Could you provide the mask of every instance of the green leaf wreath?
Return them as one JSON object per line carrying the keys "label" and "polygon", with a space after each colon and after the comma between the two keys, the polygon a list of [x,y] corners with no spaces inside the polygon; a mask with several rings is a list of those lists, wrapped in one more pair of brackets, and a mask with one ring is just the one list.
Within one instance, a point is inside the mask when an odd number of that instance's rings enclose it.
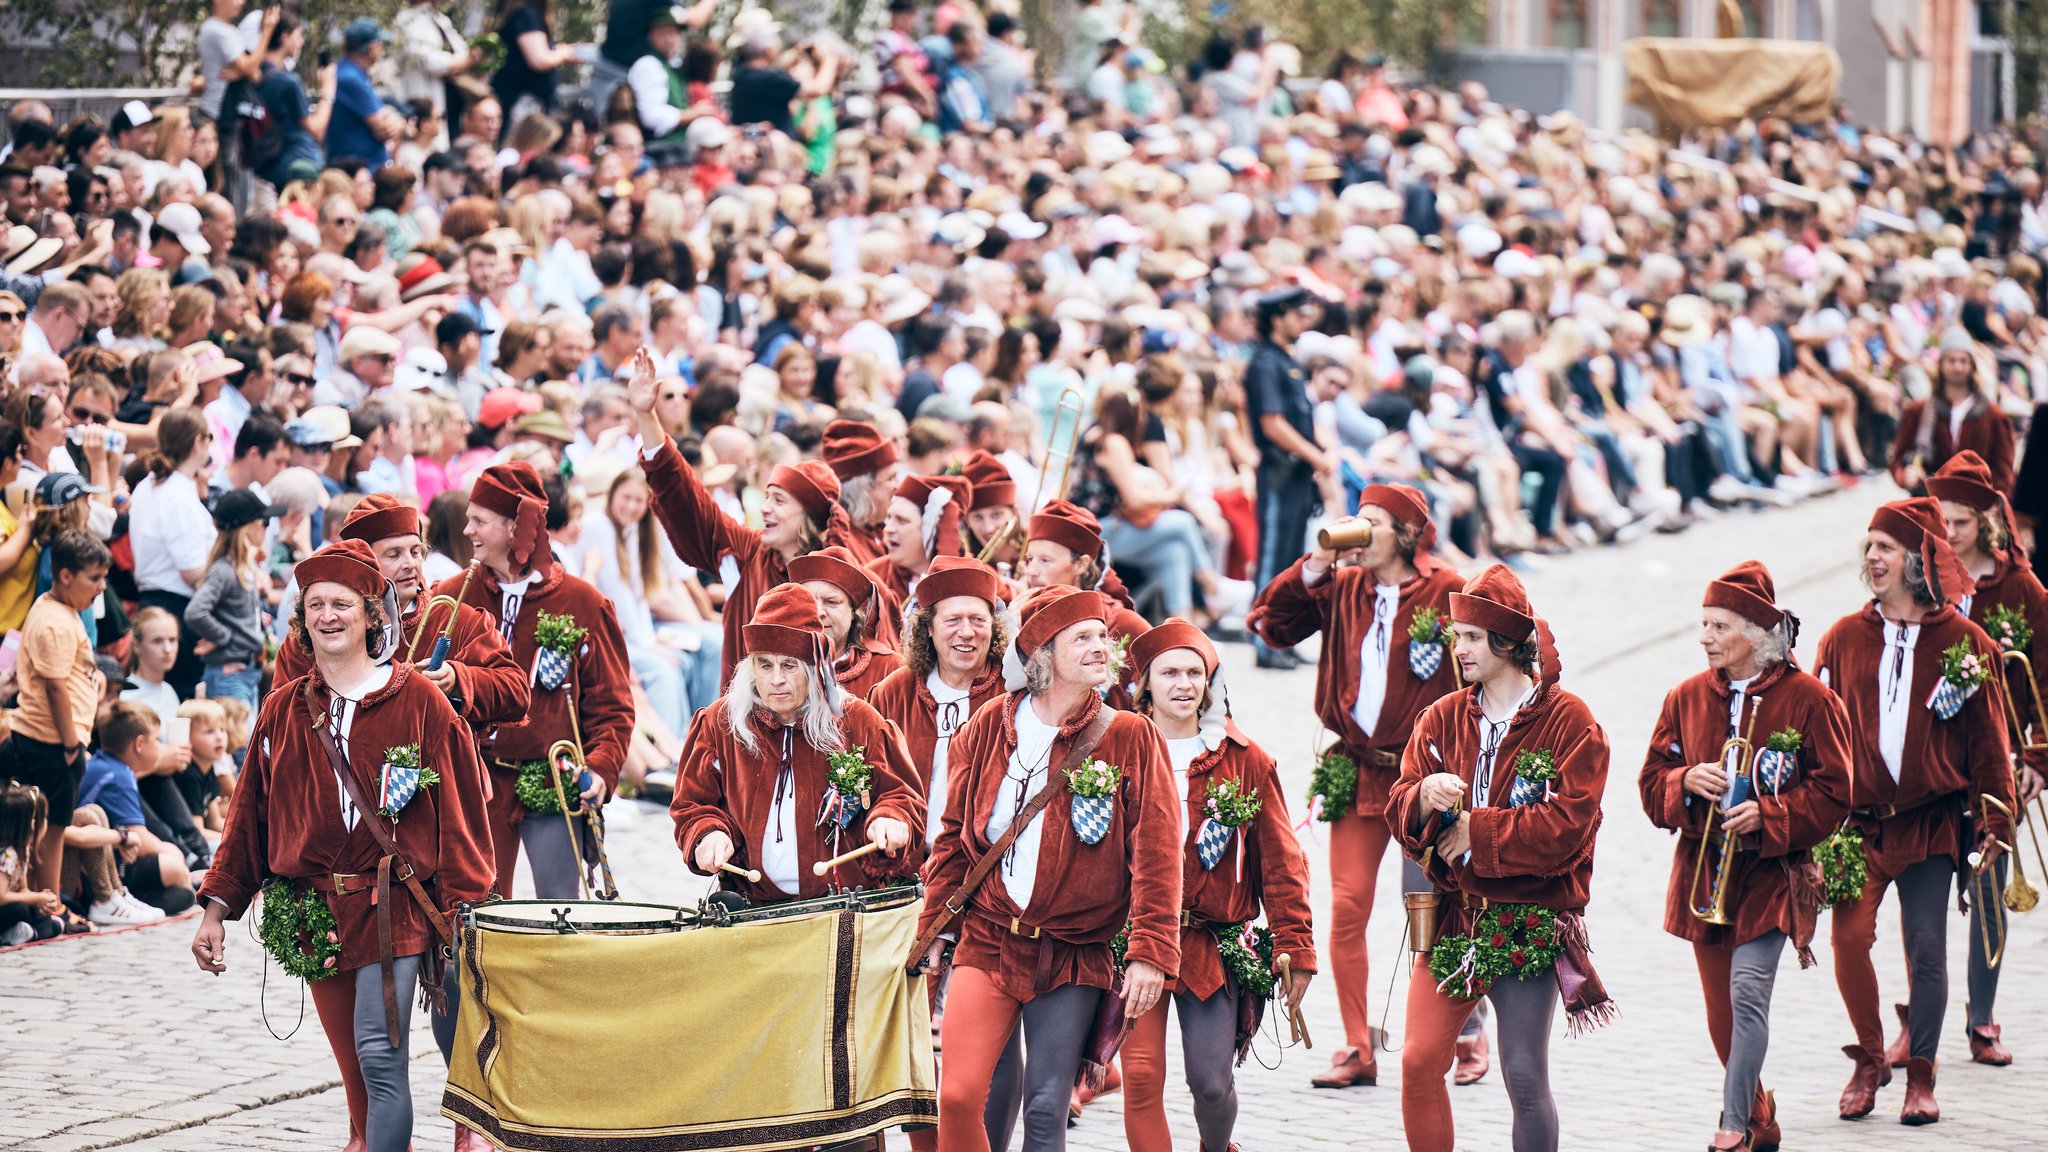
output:
{"label": "green leaf wreath", "polygon": [[1247,788],[1237,780],[1210,781],[1205,804],[1207,816],[1226,826],[1241,827],[1254,819],[1263,806],[1255,788]]}
{"label": "green leaf wreath", "polygon": [[1984,623],[1985,630],[2003,652],[2026,651],[2031,644],[2032,634],[2031,627],[2024,614],[2013,606],[2000,604],[1990,610]]}
{"label": "green leaf wreath", "polygon": [[[387,749],[384,760],[393,766],[419,769],[417,789],[422,792],[429,787],[440,783],[441,779],[434,770],[421,764],[419,744],[414,743],[397,746]],[[392,818],[396,813],[386,809],[380,809],[378,814]]]}
{"label": "green leaf wreath", "polygon": [[336,972],[326,964],[331,958],[338,963],[340,945],[327,937],[339,927],[323,895],[309,888],[302,888],[290,880],[276,879],[264,886],[258,934],[260,943],[289,976],[309,981],[324,979]]}
{"label": "green leaf wreath", "polygon": [[1766,750],[1775,751],[1795,756],[1803,747],[1803,734],[1793,727],[1773,733],[1768,739],[1765,746]]}
{"label": "green leaf wreath", "polygon": [[1497,981],[1510,976],[1525,981],[1549,972],[1563,948],[1557,915],[1538,904],[1518,903],[1492,906],[1481,913],[1470,934],[1448,934],[1430,951],[1430,969],[1441,990],[1456,1000],[1473,1000],[1485,995]]}
{"label": "green leaf wreath", "polygon": [[1514,772],[1519,778],[1535,783],[1556,780],[1558,770],[1554,755],[1549,749],[1526,749],[1517,753],[1513,763]]}
{"label": "green leaf wreath", "polygon": [[[521,765],[515,784],[515,795],[528,811],[540,814],[558,814],[562,812],[561,800],[557,794],[551,769],[547,760],[528,760]],[[564,780],[564,796],[574,790],[571,781]]]}
{"label": "green leaf wreath", "polygon": [[1312,772],[1308,798],[1309,805],[1320,821],[1335,822],[1349,812],[1354,802],[1359,772],[1351,758],[1341,752],[1331,751],[1320,757]]}
{"label": "green leaf wreath", "polygon": [[1222,926],[1217,931],[1219,957],[1222,967],[1239,989],[1258,998],[1269,998],[1274,995],[1277,979],[1273,969],[1274,955],[1273,935],[1270,929],[1247,922]]}
{"label": "green leaf wreath", "polygon": [[1820,866],[1822,873],[1822,903],[1830,907],[1838,907],[1859,901],[1868,877],[1862,836],[1856,828],[1845,825],[1813,848],[1813,858]]}
{"label": "green leaf wreath", "polygon": [[1408,632],[1411,643],[1424,645],[1433,644],[1449,646],[1453,641],[1448,622],[1436,609],[1428,607],[1418,607],[1414,612]]}
{"label": "green leaf wreath", "polygon": [[1094,799],[1113,797],[1122,779],[1121,769],[1090,755],[1081,765],[1067,773],[1070,792],[1075,796]]}
{"label": "green leaf wreath", "polygon": [[543,611],[538,614],[535,629],[535,640],[537,647],[565,654],[571,654],[588,634],[588,629],[578,626],[573,616],[567,614],[557,615]]}
{"label": "green leaf wreath", "polygon": [[1125,924],[1109,942],[1114,968],[1119,971],[1123,970],[1126,964],[1126,957],[1132,921],[1127,920]]}

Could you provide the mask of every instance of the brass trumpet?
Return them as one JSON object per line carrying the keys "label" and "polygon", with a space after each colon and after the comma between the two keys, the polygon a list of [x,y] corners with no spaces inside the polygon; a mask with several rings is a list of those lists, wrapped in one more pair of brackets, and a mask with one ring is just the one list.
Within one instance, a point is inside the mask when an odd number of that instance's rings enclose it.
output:
{"label": "brass trumpet", "polygon": [[[580,794],[565,786],[565,774],[569,781],[579,785],[581,775],[588,767],[578,739],[563,739],[552,743],[547,754],[552,780],[572,849],[578,858],[577,869],[580,890],[585,899],[616,900],[618,895],[605,848],[602,809],[583,803]],[[581,854],[574,818],[579,811],[587,821],[595,841],[602,880],[601,886],[593,891]],[[571,808],[570,796],[575,794],[577,807]]]}
{"label": "brass trumpet", "polygon": [[424,636],[429,619],[438,606],[447,605],[449,615],[432,651],[426,670],[437,670],[446,658],[452,641],[452,633],[458,618],[460,603],[482,562],[474,559],[465,572],[465,577],[457,596],[442,595],[433,597],[423,606],[415,632],[407,646],[404,662],[414,662],[418,646]]}
{"label": "brass trumpet", "polygon": [[[1689,890],[1688,908],[1695,917],[1707,924],[1725,927],[1732,923],[1727,911],[1734,862],[1740,847],[1740,836],[1723,830],[1719,857],[1712,880],[1709,900],[1703,905],[1700,899],[1700,888],[1706,873],[1707,858],[1713,847],[1715,822],[1722,813],[1722,804],[1717,801],[1707,811]],[[1730,792],[1736,794],[1738,804],[1753,795],[1755,749],[1752,740],[1760,699],[1751,696],[1749,720],[1744,734],[1725,741],[1720,753],[1720,762],[1725,765],[1732,750],[1737,756],[1737,765],[1729,783]]]}
{"label": "brass trumpet", "polygon": [[2004,677],[2004,697],[2009,719],[2012,724],[2016,751],[2048,751],[2048,708],[2044,708],[2042,694],[2029,658],[2023,651],[2009,651],[2002,654],[2002,662],[2017,662],[2023,674],[2033,702],[2034,728],[2037,740],[2031,742],[2027,739],[2028,731],[2020,716],[2013,695],[2011,678]]}
{"label": "brass trumpet", "polygon": [[[1047,483],[1052,477],[1053,460],[1056,456],[1060,462],[1057,481],[1052,488],[1050,500],[1064,499],[1072,461],[1083,427],[1084,405],[1081,390],[1069,385],[1058,395],[1052,427],[1048,430],[1046,455],[1041,463],[1038,485],[1023,517],[1013,513],[1009,521],[983,545],[975,558],[984,565],[993,564],[995,558],[1004,548],[1021,543],[1027,529],[1026,518],[1040,509],[1047,500]],[[1072,414],[1072,425],[1062,439],[1061,430],[1068,412]]]}
{"label": "brass trumpet", "polygon": [[[2008,910],[2017,913],[2028,913],[2040,903],[2040,892],[2025,876],[2020,855],[2015,845],[2000,843],[2012,858],[2013,876],[2001,895],[2001,901]],[[2014,810],[1995,797],[1985,794],[1981,798],[1987,825],[1990,809],[1995,808],[2007,816],[2009,824],[2015,827],[2014,840],[2018,839],[2017,827],[2019,823]],[[2034,833],[2038,864],[2041,854],[2038,833]]]}

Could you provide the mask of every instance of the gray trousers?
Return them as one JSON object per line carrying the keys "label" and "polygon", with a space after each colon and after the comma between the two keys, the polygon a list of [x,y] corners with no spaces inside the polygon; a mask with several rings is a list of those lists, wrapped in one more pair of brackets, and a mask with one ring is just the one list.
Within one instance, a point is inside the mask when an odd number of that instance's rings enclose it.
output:
{"label": "gray trousers", "polygon": [[1730,966],[1731,1027],[1728,1059],[1724,1074],[1724,1095],[1721,1128],[1726,1131],[1742,1131],[1748,1126],[1769,1040],[1770,1005],[1779,963],[1789,938],[1783,933],[1775,931],[1735,947]]}
{"label": "gray trousers", "polygon": [[1228,1149],[1239,1109],[1232,1065],[1236,1049],[1237,996],[1228,985],[1205,1001],[1184,990],[1172,996],[1181,1031],[1185,1075],[1193,1100],[1193,1111],[1202,1149]]}
{"label": "gray trousers", "polygon": [[[1432,891],[1433,887],[1419,864],[1403,854],[1402,859],[1402,891],[1406,893]],[[1484,1036],[1484,1024],[1487,1012],[1487,1001],[1482,999],[1467,1019],[1460,1033],[1460,1040]]]}
{"label": "gray trousers", "polygon": [[1025,1152],[1065,1152],[1068,1106],[1100,997],[1108,994],[1096,988],[1069,984],[1039,995],[1021,1007],[1021,1019],[1010,1041],[1014,1047],[1021,1032],[1026,1052],[1022,1062],[1021,1093]]}
{"label": "gray trousers", "polygon": [[2008,857],[2002,852],[1994,862],[1995,877],[1978,876],[1971,881],[1971,901],[1967,984],[1969,996],[1967,1024],[1973,1028],[1991,1025],[1994,1021],[1994,1008],[1998,986],[1999,969],[1990,967],[1984,945],[1985,933],[1989,932],[1995,946],[2002,939],[2008,926],[2006,912],[2001,899],[2008,875]]}
{"label": "gray trousers", "polygon": [[547,900],[572,900],[580,897],[581,857],[561,814],[528,813],[520,822],[519,834],[533,876],[536,898]]}
{"label": "gray trousers", "polygon": [[1951,882],[1955,868],[1954,858],[1944,856],[1925,860],[1909,866],[1893,881],[1898,894],[1909,978],[1908,1030],[1911,1056],[1933,1061],[1937,1054],[1947,1006],[1948,983],[1946,942]]}
{"label": "gray trousers", "polygon": [[1549,1049],[1551,1028],[1559,998],[1556,980],[1546,977],[1526,981],[1510,978],[1496,981],[1486,996],[1495,1009],[1501,1070],[1512,1107],[1512,1148],[1514,1152],[1557,1152],[1559,1145],[1559,1122],[1549,1077]]}
{"label": "gray trousers", "polygon": [[367,1095],[365,1140],[368,1152],[407,1152],[413,1138],[413,1109],[408,1076],[409,1032],[413,999],[412,990],[418,979],[421,957],[417,954],[396,958],[393,967],[399,1022],[399,1044],[395,1049],[389,1042],[383,990],[383,972],[380,964],[369,964],[355,970],[354,1044]]}

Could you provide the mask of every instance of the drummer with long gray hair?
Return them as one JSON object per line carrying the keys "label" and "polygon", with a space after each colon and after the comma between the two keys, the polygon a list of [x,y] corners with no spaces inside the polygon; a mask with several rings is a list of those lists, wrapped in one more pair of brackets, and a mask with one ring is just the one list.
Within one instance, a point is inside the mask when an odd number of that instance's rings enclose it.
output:
{"label": "drummer with long gray hair", "polygon": [[[743,633],[745,659],[736,667],[723,697],[699,712],[690,727],[670,809],[678,846],[692,871],[714,877],[758,906],[827,895],[829,886],[876,886],[916,875],[925,853],[923,794],[895,730],[865,702],[841,692],[831,672],[831,650],[815,596],[798,584],[781,584],[762,597]],[[875,850],[848,862],[833,865],[834,859],[870,844]]]}

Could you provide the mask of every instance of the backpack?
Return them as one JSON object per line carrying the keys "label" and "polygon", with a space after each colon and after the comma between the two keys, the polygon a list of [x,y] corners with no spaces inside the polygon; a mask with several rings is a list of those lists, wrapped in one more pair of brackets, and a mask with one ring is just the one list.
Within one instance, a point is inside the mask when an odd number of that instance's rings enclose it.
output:
{"label": "backpack", "polygon": [[273,115],[264,95],[264,86],[270,77],[267,73],[263,80],[253,84],[239,80],[229,87],[223,99],[223,112],[233,117],[242,163],[246,169],[259,175],[271,170],[283,152],[285,141],[284,128]]}

